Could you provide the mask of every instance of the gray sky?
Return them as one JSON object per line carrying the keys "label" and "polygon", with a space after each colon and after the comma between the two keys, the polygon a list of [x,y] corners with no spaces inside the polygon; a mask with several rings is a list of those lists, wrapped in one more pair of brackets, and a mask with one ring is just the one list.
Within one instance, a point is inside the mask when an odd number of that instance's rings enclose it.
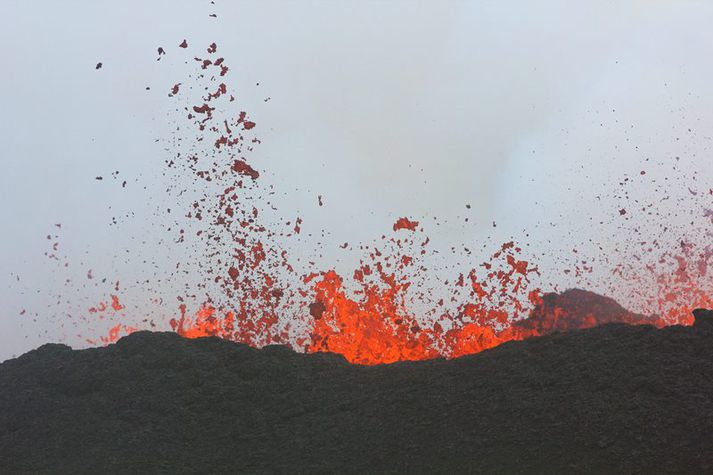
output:
{"label": "gray sky", "polygon": [[[624,175],[636,176],[645,164],[650,177],[670,175],[672,158],[680,155],[682,174],[708,171],[713,120],[713,67],[709,51],[713,41],[713,4],[706,1],[386,1],[255,1],[249,2],[161,1],[5,1],[0,2],[0,41],[5,65],[0,80],[4,109],[0,122],[0,188],[3,194],[0,265],[0,361],[50,340],[77,341],[72,329],[61,328],[62,313],[80,312],[106,297],[106,289],[89,288],[58,306],[53,303],[66,278],[79,279],[88,271],[129,282],[147,273],[141,258],[120,262],[112,258],[118,248],[137,249],[137,255],[171,253],[152,247],[156,230],[146,224],[165,184],[160,176],[167,154],[155,139],[169,136],[174,105],[164,93],[186,70],[174,47],[184,38],[196,46],[216,42],[232,69],[231,85],[241,91],[238,100],[257,122],[263,142],[253,160],[268,181],[293,192],[276,200],[286,215],[302,215],[306,232],[328,229],[333,243],[369,241],[389,230],[395,217],[446,218],[450,223],[428,230],[438,246],[523,237],[524,228],[544,268],[587,233],[606,241],[614,228],[592,226],[592,216],[610,217],[617,209],[615,186]],[[61,245],[73,265],[63,272],[44,256],[54,223],[62,223]],[[139,308],[147,297],[136,287],[121,296]],[[57,314],[56,318],[17,316],[22,309]],[[130,183],[127,190],[108,178],[115,169]],[[117,226],[109,226],[112,217],[134,212]],[[325,253],[324,263],[335,263],[338,251]],[[165,47],[169,53],[157,63],[156,47]],[[317,207],[317,194],[324,195],[325,207]],[[643,184],[632,193],[650,194]]]}

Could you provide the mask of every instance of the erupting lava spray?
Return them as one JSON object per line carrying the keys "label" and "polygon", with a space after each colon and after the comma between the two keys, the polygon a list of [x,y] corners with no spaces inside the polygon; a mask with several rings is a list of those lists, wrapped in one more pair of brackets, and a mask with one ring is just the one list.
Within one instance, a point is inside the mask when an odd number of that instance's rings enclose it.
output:
{"label": "erupting lava spray", "polygon": [[[226,83],[231,71],[214,42],[193,58],[197,73],[171,87],[167,95],[179,104],[180,119],[169,149],[175,154],[166,162],[167,194],[175,207],[167,233],[175,233],[175,245],[191,245],[190,262],[177,262],[175,268],[201,281],[178,298],[180,310],[170,320],[170,328],[186,337],[215,336],[256,346],[281,343],[306,352],[336,352],[351,362],[366,365],[443,357],[452,358],[478,352],[506,342],[563,330],[585,328],[610,321],[661,326],[692,323],[691,308],[713,305],[708,267],[713,251],[697,243],[681,242],[679,252],[661,252],[655,260],[636,259],[615,265],[612,276],[633,285],[632,298],[650,311],[651,315],[636,314],[623,309],[612,300],[579,290],[546,295],[533,279],[542,277],[522,246],[511,240],[491,250],[491,257],[476,267],[439,266],[439,257],[418,217],[398,217],[389,233],[374,242],[357,246],[362,257],[351,275],[341,275],[334,269],[319,269],[314,263],[291,258],[290,246],[301,245],[302,217],[274,217],[274,187],[264,183],[263,170],[249,158],[260,141],[254,133],[259,129],[248,113],[236,107],[236,94]],[[117,295],[89,311],[99,316],[124,309]],[[117,324],[108,335],[90,343],[108,343],[140,327]],[[193,47],[185,40],[169,51],[186,54]],[[658,245],[642,243],[643,255],[658,252]],[[199,308],[191,309],[197,298],[203,301]],[[585,275],[589,269],[585,264],[577,273]]]}
{"label": "erupting lava spray", "polygon": [[[200,231],[209,266],[205,271],[219,287],[220,295],[190,316],[182,303],[180,317],[171,320],[172,329],[187,337],[216,336],[257,346],[276,343],[288,344],[308,352],[328,351],[342,354],[351,362],[367,365],[444,356],[450,358],[482,351],[506,341],[526,338],[557,330],[589,327],[607,321],[661,325],[690,322],[689,305],[707,305],[711,302],[698,284],[705,275],[710,252],[694,256],[690,247],[684,247],[682,255],[666,255],[647,271],[654,273],[673,258],[679,267],[673,276],[656,275],[657,284],[669,293],[653,298],[658,315],[647,317],[628,312],[611,304],[596,311],[544,301],[540,288],[532,288],[530,276],[539,274],[538,269],[520,256],[523,250],[513,242],[505,243],[482,265],[454,273],[450,279],[437,282],[438,292],[422,278],[431,271],[424,262],[434,256],[421,223],[406,217],[396,219],[390,236],[383,236],[376,244],[359,246],[364,256],[350,277],[341,276],[334,270],[316,270],[310,266],[301,274],[292,263],[279,238],[299,236],[302,219],[285,220],[279,225],[263,223],[258,209],[269,193],[260,183],[260,174],[246,156],[260,140],[251,135],[256,124],[243,112],[232,118],[223,117],[226,104],[235,101],[222,81],[197,103],[186,107],[187,117],[197,132],[196,144],[212,144],[212,148],[179,153],[169,166],[193,177],[205,195],[190,204],[186,217],[208,222],[207,228]],[[213,58],[218,48],[213,43],[208,49],[209,59],[195,58],[203,72],[197,78],[212,83],[229,73],[222,57]],[[619,265],[614,272],[630,279],[638,279],[635,269]],[[693,270],[686,266],[695,262]]]}

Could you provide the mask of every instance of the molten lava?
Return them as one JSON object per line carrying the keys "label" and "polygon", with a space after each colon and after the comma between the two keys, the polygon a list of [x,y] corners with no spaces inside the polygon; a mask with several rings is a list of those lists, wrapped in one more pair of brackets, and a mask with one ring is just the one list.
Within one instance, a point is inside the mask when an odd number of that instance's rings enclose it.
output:
{"label": "molten lava", "polygon": [[[282,343],[307,352],[335,352],[343,355],[349,362],[367,365],[441,357],[454,358],[492,348],[504,342],[613,322],[657,325],[692,324],[691,310],[696,307],[713,307],[708,267],[713,251],[682,242],[679,254],[664,253],[657,263],[643,267],[655,290],[653,298],[650,285],[640,285],[641,294],[633,297],[656,314],[647,316],[629,312],[612,300],[581,290],[545,294],[530,281],[539,269],[523,257],[523,249],[511,241],[501,245],[488,261],[475,268],[449,269],[450,278],[440,279],[427,262],[439,254],[429,248],[430,241],[417,220],[401,216],[392,224],[393,233],[370,245],[358,246],[364,254],[357,268],[347,277],[333,269],[321,270],[292,259],[284,242],[300,238],[303,218],[268,221],[262,213],[275,209],[270,199],[274,188],[260,184],[264,173],[246,157],[261,140],[252,135],[257,125],[242,111],[230,116],[235,96],[222,81],[229,71],[222,57],[215,58],[217,47],[213,42],[206,50],[210,58],[195,57],[197,98],[188,81],[176,82],[168,94],[172,100],[183,101],[183,110],[195,140],[179,149],[168,163],[169,193],[178,204],[189,196],[191,200],[167,230],[180,232],[175,241],[178,245],[187,239],[186,222],[198,223],[192,272],[203,281],[196,290],[206,293],[205,303],[192,316],[187,307],[188,295],[178,296],[180,315],[170,320],[170,327],[184,337],[215,336],[256,346]],[[617,266],[612,275],[636,284],[644,271],[638,261]],[[116,325],[101,342],[115,341],[121,333],[133,332],[135,327]],[[110,306],[116,312],[124,308],[113,294]],[[102,313],[110,307],[105,302],[89,312]],[[184,39],[179,48],[187,51],[188,45]],[[584,271],[591,271],[589,264],[582,264]]]}

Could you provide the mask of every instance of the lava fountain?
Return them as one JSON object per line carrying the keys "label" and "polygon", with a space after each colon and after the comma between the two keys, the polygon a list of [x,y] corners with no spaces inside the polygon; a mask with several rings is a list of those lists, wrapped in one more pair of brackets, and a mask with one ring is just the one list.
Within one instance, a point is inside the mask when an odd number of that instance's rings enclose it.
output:
{"label": "lava fountain", "polygon": [[[290,243],[299,242],[303,221],[301,217],[264,218],[266,213],[276,209],[271,201],[274,187],[262,183],[264,173],[250,158],[250,153],[262,142],[254,135],[258,128],[247,112],[236,108],[236,94],[226,83],[230,70],[214,42],[192,58],[196,72],[169,89],[168,96],[177,103],[177,128],[185,137],[172,139],[173,156],[166,162],[167,196],[181,211],[171,213],[165,233],[176,233],[174,243],[193,246],[191,262],[175,263],[201,280],[197,288],[178,296],[179,310],[168,323],[177,334],[191,338],[214,336],[259,347],[270,344],[284,344],[302,352],[337,352],[353,363],[367,365],[442,357],[453,358],[486,350],[508,341],[613,322],[661,326],[692,323],[691,310],[696,307],[713,307],[708,267],[713,251],[699,243],[682,241],[678,252],[663,252],[653,264],[644,265],[637,260],[616,265],[611,276],[631,283],[642,282],[635,300],[653,311],[648,316],[627,311],[611,299],[580,290],[547,294],[532,282],[541,272],[514,240],[497,246],[487,260],[479,265],[434,269],[438,255],[418,217],[399,217],[389,232],[372,243],[357,245],[362,257],[350,275],[341,275],[334,269],[321,269],[291,257]],[[116,324],[107,336],[90,342],[107,344],[139,327]],[[188,302],[199,293],[206,295],[200,308],[190,312]],[[186,55],[191,50],[185,39],[175,50]],[[112,296],[111,309],[122,309],[117,296]]]}

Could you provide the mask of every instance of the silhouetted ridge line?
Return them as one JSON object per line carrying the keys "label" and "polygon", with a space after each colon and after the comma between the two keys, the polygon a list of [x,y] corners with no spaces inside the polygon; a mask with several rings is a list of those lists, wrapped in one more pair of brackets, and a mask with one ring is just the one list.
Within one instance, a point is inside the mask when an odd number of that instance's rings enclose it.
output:
{"label": "silhouetted ridge line", "polygon": [[0,464],[4,473],[271,472],[310,473],[341,472],[623,473],[706,472],[713,470],[713,397],[713,329],[709,312],[696,312],[696,326],[656,328],[646,325],[611,324],[504,344],[492,350],[448,361],[442,359],[368,367],[352,365],[336,354],[298,354],[286,348],[272,346],[260,350],[215,338],[185,339],[173,333],[135,333],[108,347],[75,351],[64,345],[48,344],[0,365]]}

